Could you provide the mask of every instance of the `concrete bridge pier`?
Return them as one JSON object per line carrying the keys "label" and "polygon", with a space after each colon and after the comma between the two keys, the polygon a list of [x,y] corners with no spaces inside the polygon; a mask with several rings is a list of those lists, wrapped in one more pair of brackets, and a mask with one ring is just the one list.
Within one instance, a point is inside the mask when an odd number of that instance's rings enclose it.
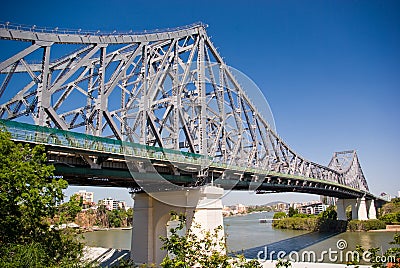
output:
{"label": "concrete bridge pier", "polygon": [[366,201],[365,197],[362,197],[357,199],[357,218],[355,219],[362,220],[368,220],[368,213],[367,208]]}
{"label": "concrete bridge pier", "polygon": [[346,208],[351,205],[352,215],[352,219],[365,220],[372,219],[376,219],[376,209],[375,205],[374,200],[366,200],[365,197],[361,197],[363,198],[351,199],[338,199],[336,204],[337,208],[338,220],[347,220],[346,213]]}
{"label": "concrete bridge pier", "polygon": [[368,218],[371,219],[377,219],[376,213],[377,209],[376,211],[375,201],[372,199],[373,200],[368,200],[367,203],[369,209],[368,210]]}
{"label": "concrete bridge pier", "polygon": [[[212,231],[219,226],[223,227],[222,208],[223,208],[221,198],[223,194],[223,189],[212,186],[204,186],[199,188],[180,190],[182,191],[170,191],[151,194],[143,193],[135,194],[134,199],[134,217],[131,247],[131,257],[135,263],[139,264],[144,263],[149,263],[160,264],[167,253],[167,252],[160,249],[163,245],[159,237],[161,236],[166,237],[168,232],[167,225],[170,220],[170,211],[186,214],[186,230],[192,229],[197,232],[201,231],[193,227],[197,225],[201,226],[201,230]],[[222,229],[220,236],[224,235]]]}
{"label": "concrete bridge pier", "polygon": [[347,221],[346,211],[346,207],[351,206],[352,216],[353,219],[355,217],[356,207],[356,200],[352,199],[338,199],[336,203],[337,209],[337,214],[338,220],[343,220]]}

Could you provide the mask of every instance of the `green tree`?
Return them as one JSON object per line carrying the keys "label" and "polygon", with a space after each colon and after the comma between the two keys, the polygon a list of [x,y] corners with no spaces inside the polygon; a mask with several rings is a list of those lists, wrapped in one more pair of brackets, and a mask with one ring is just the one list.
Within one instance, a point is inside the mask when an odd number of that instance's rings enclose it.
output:
{"label": "green tree", "polygon": [[279,219],[286,218],[287,216],[285,212],[276,212],[273,217],[273,219]]}
{"label": "green tree", "polygon": [[393,198],[390,202],[386,203],[380,210],[380,212],[379,219],[383,221],[387,224],[399,224],[400,222],[400,198]]}
{"label": "green tree", "polygon": [[320,218],[323,219],[332,220],[336,220],[337,218],[337,213],[334,206],[329,206],[327,209],[320,214]]}
{"label": "green tree", "polygon": [[97,225],[99,225],[103,227],[109,227],[109,224],[107,214],[107,210],[105,206],[106,205],[100,204],[98,208],[96,214],[97,212],[96,219],[97,217],[96,224]]}
{"label": "green tree", "polygon": [[[166,256],[160,265],[164,268],[183,268],[196,267],[219,268],[226,267],[251,268],[262,267],[257,260],[248,261],[242,256],[232,259],[222,252],[226,252],[225,238],[221,236],[222,225],[218,227],[212,232],[198,232],[190,229],[186,231],[184,235],[180,235],[185,226],[186,220],[184,215],[178,215],[175,213],[171,213],[171,220],[178,220],[178,227],[169,229],[170,235],[167,237],[163,237],[159,238],[163,241],[163,249],[168,251],[169,255]],[[200,228],[200,226],[196,226],[196,228]]]}
{"label": "green tree", "polygon": [[126,210],[126,226],[131,226],[133,222],[133,215],[134,213],[132,208],[128,208],[130,209]]}
{"label": "green tree", "polygon": [[297,214],[298,214],[298,210],[293,208],[294,207],[290,207],[288,212],[288,216],[291,217],[292,217]]}
{"label": "green tree", "polygon": [[125,210],[115,209],[111,211],[107,211],[107,216],[109,224],[109,227],[117,228],[122,226],[123,225],[123,221],[125,217]]}
{"label": "green tree", "polygon": [[[82,251],[82,244],[78,242],[75,236],[68,234],[69,231],[59,230],[50,227],[50,220],[57,214],[57,205],[63,198],[62,190],[67,187],[67,182],[62,179],[56,179],[53,175],[54,167],[46,164],[46,156],[43,145],[34,147],[12,142],[10,133],[1,129],[0,134],[0,242],[0,267],[40,267],[47,266],[51,267],[69,265],[76,263]],[[28,260],[20,260],[21,256],[30,256]]]}
{"label": "green tree", "polygon": [[59,211],[60,223],[64,223],[73,222],[75,219],[78,213],[82,211],[82,207],[81,196],[75,194],[71,196],[69,201],[60,205],[59,207]]}

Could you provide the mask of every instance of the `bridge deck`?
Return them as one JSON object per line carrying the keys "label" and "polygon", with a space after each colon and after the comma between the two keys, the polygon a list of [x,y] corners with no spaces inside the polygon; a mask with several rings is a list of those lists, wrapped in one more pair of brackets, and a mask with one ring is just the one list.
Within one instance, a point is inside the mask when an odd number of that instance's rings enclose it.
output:
{"label": "bridge deck", "polygon": [[[146,160],[152,163],[165,163],[162,165],[180,165],[191,166],[195,171],[207,166],[212,176],[223,174],[213,179],[215,183],[220,185],[226,189],[247,190],[252,189],[259,193],[278,192],[303,192],[328,195],[339,197],[353,197],[369,194],[357,189],[331,181],[324,181],[313,178],[308,178],[292,174],[285,174],[261,169],[235,166],[214,162],[212,158],[208,156],[128,142],[67,131],[0,119],[0,123],[10,132],[13,140],[28,143],[45,145],[50,153],[55,151],[76,154],[87,154],[105,158],[125,160]],[[140,173],[134,174],[126,168],[122,169],[112,169],[108,168],[96,169],[80,166],[62,165],[56,167],[56,173],[64,176],[71,182],[75,184],[102,185],[126,187],[139,187],[132,178],[140,176],[150,179],[151,175]],[[168,174],[162,174],[163,179],[182,185],[190,185],[196,180],[197,172],[187,172],[183,174],[178,175]],[[253,179],[258,176],[258,183]],[[210,182],[210,177],[203,182]]]}

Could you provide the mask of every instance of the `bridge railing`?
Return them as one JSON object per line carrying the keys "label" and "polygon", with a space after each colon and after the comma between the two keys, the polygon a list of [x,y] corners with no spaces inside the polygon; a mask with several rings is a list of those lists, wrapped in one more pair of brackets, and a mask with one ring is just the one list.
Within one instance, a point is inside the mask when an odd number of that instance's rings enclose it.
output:
{"label": "bridge railing", "polygon": [[127,35],[141,35],[159,33],[179,31],[197,27],[201,26],[202,27],[207,27],[207,25],[201,22],[196,22],[188,25],[177,27],[171,28],[157,29],[138,31],[133,31],[131,30],[126,32],[116,31],[108,32],[97,30],[99,31],[94,31],[78,29],[70,29],[55,27],[56,28],[44,27],[39,27],[35,25],[16,24],[8,22],[0,22],[0,29],[13,30],[35,32],[42,33],[57,34],[80,35],[100,36]]}
{"label": "bridge railing", "polygon": [[107,154],[146,159],[167,161],[198,165],[204,165],[205,162],[213,160],[210,157],[192,153],[162,148],[117,140],[74,132],[44,127],[23,123],[0,119],[0,125],[3,125],[7,131],[11,133],[12,139],[20,141],[39,144],[50,145],[83,151],[103,153]]}

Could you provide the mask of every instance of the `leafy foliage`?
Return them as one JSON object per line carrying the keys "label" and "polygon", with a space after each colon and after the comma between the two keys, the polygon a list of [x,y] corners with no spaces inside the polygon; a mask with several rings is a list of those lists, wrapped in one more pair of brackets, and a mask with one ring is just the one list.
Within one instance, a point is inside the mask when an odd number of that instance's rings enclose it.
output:
{"label": "leafy foliage", "polygon": [[288,260],[283,259],[279,259],[277,262],[275,267],[277,268],[286,267],[284,268],[292,267],[292,265],[290,261]]}
{"label": "leafy foliage", "polygon": [[0,267],[55,267],[72,266],[77,263],[82,252],[82,245],[70,230],[59,230],[55,228],[50,228],[50,219],[53,219],[57,211],[57,205],[63,198],[62,190],[67,187],[67,182],[62,179],[56,179],[53,175],[54,167],[46,164],[46,155],[43,146],[36,146],[32,148],[27,145],[17,144],[12,141],[9,133],[1,130],[0,135],[0,239]]}
{"label": "leafy foliage", "polygon": [[109,223],[109,227],[119,227],[123,226],[123,222],[124,220],[127,216],[125,209],[114,209],[116,210],[108,211],[107,212],[108,219]]}
{"label": "leafy foliage", "polygon": [[82,204],[81,197],[78,195],[73,195],[72,197],[71,195],[69,202],[62,203],[59,207],[59,211],[60,223],[65,223],[74,221],[77,215],[82,209]]}
{"label": "leafy foliage", "polygon": [[313,214],[306,214],[302,213],[298,213],[296,214],[295,214],[291,217],[294,218],[316,218],[317,216]]}
{"label": "leafy foliage", "polygon": [[367,231],[371,230],[384,229],[386,228],[386,224],[383,221],[375,219],[371,219],[367,220],[352,220],[348,222],[348,230],[351,231]]}
{"label": "leafy foliage", "polygon": [[319,214],[319,217],[322,219],[332,220],[336,220],[337,218],[337,213],[334,206],[330,205],[332,206],[329,206],[326,210]]}
{"label": "leafy foliage", "polygon": [[347,221],[341,221],[337,220],[337,213],[334,207],[330,205],[327,210],[323,212],[318,215],[298,213],[296,209],[290,208],[289,211],[289,217],[285,217],[281,214],[276,213],[273,217],[280,220],[274,221],[272,226],[275,228],[280,229],[305,230],[311,231],[328,232],[341,232],[346,230],[347,225]]}
{"label": "leafy foliage", "polygon": [[170,236],[159,238],[163,241],[163,245],[162,249],[167,250],[168,254],[161,263],[161,267],[166,268],[172,268],[207,267],[214,268],[221,267],[229,267],[248,268],[261,267],[257,260],[252,260],[248,261],[242,256],[238,256],[238,258],[230,258],[225,253],[226,251],[225,238],[221,236],[222,226],[217,227],[213,232],[207,231],[199,231],[200,226],[195,226],[198,230],[188,229],[183,236],[181,234],[185,226],[186,220],[184,215],[178,215],[172,212],[171,215],[171,219],[176,220],[178,224],[176,228],[170,228]]}
{"label": "leafy foliage", "polygon": [[292,217],[297,214],[299,213],[297,209],[295,209],[292,207],[290,207],[288,212],[288,216],[291,217]]}
{"label": "leafy foliage", "polygon": [[387,224],[400,224],[400,212],[396,212],[398,213],[388,213],[380,217],[380,220],[384,221]]}
{"label": "leafy foliage", "polygon": [[337,213],[334,206],[331,205],[324,211],[318,215],[319,220],[318,227],[319,232],[329,233],[336,232],[342,232],[346,231],[347,227],[347,221],[339,220],[337,218]]}
{"label": "leafy foliage", "polygon": [[283,218],[277,221],[274,221],[272,225],[274,228],[281,229],[301,230],[316,231],[318,230],[318,227],[319,219],[315,217],[311,218],[302,218],[292,217],[290,218]]}
{"label": "leafy foliage", "polygon": [[[132,224],[133,213],[133,209],[129,208],[128,210],[122,209],[115,209],[111,211],[107,210],[105,206],[104,205],[100,205],[97,210],[96,212],[95,223],[96,225],[108,228],[116,228],[120,227],[129,226]],[[85,214],[92,213],[92,210],[88,210],[80,216],[84,216]]]}
{"label": "leafy foliage", "polygon": [[400,224],[400,198],[393,198],[390,202],[386,203],[380,210],[380,215],[379,219],[383,221],[387,224]]}
{"label": "leafy foliage", "polygon": [[276,212],[273,217],[273,219],[279,219],[286,218],[287,216],[285,212]]}

